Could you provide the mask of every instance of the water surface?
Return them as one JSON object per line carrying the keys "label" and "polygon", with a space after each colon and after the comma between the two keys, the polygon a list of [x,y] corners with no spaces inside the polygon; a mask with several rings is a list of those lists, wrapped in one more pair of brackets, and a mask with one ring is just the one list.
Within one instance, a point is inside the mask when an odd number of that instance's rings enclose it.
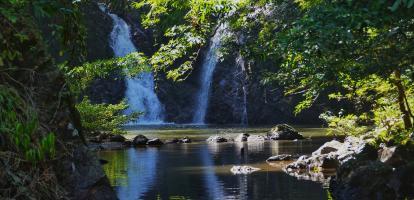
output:
{"label": "water surface", "polygon": [[[236,143],[208,144],[204,142],[197,142],[189,144],[169,144],[158,148],[154,147],[144,148],[133,148],[115,151],[104,151],[100,153],[101,157],[109,161],[104,168],[120,199],[247,199],[306,199],[310,200],[327,198],[326,192],[320,184],[309,181],[300,181],[293,177],[287,175],[280,170],[284,163],[269,165],[265,161],[269,156],[287,153],[292,154],[305,154],[310,153],[320,146],[328,138],[317,137],[324,133],[322,129],[300,129],[308,136],[314,136],[312,140],[290,141],[273,141],[250,143]],[[192,137],[196,136],[200,139],[210,135],[225,132],[229,137],[241,132],[258,133],[263,133],[269,128],[206,128],[202,129],[192,128],[185,129],[158,128],[157,130],[145,129],[131,131],[130,134],[141,134],[145,132],[146,137],[159,137],[163,139],[176,137],[177,132]],[[233,165],[249,165],[263,169],[250,175],[234,175],[229,171]],[[243,146],[244,154],[240,153]]]}

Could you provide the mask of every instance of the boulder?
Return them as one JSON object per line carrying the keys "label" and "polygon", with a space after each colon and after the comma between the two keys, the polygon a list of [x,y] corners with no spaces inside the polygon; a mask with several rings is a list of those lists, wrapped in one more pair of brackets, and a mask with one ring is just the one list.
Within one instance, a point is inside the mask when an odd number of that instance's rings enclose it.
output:
{"label": "boulder", "polygon": [[315,170],[319,171],[336,169],[344,163],[350,160],[355,159],[356,155],[372,157],[373,148],[369,145],[363,140],[355,137],[350,136],[345,139],[344,143],[334,140],[327,142],[311,154],[311,156],[302,156],[296,161],[286,166],[285,170],[289,172],[295,171],[298,172],[309,173],[309,171]]}
{"label": "boulder", "polygon": [[134,138],[132,142],[134,146],[139,146],[146,145],[148,141],[148,138],[143,135],[138,135],[135,137]]}
{"label": "boulder", "polygon": [[243,142],[247,141],[247,140],[250,135],[246,133],[241,133],[233,140],[236,142]]}
{"label": "boulder", "polygon": [[147,141],[147,145],[151,145],[156,146],[165,144],[160,140],[161,139],[155,138]]}
{"label": "boulder", "polygon": [[327,142],[320,147],[315,151],[312,154],[312,155],[316,155],[327,154],[331,152],[335,152],[338,151],[339,148],[342,148],[343,145],[344,144],[336,140],[332,140],[332,141]]}
{"label": "boulder", "polygon": [[126,138],[121,135],[117,134],[113,135],[112,134],[109,138],[109,141],[112,142],[125,142]]}
{"label": "boulder", "polygon": [[251,135],[247,138],[247,142],[262,142],[266,140],[266,137],[259,135]]}
{"label": "boulder", "polygon": [[257,171],[262,170],[259,168],[257,168],[249,166],[233,166],[230,170],[233,174],[237,175],[238,174],[250,174]]}
{"label": "boulder", "polygon": [[220,136],[210,136],[206,141],[210,143],[219,143],[226,142],[229,141],[225,138]]}
{"label": "boulder", "polygon": [[289,154],[282,154],[278,155],[269,157],[266,161],[268,162],[281,161],[286,161],[293,160],[293,156]]}
{"label": "boulder", "polygon": [[269,134],[268,135],[269,138],[273,140],[287,140],[304,139],[303,135],[299,133],[292,127],[286,124],[281,124],[277,125],[273,128],[271,130]]}

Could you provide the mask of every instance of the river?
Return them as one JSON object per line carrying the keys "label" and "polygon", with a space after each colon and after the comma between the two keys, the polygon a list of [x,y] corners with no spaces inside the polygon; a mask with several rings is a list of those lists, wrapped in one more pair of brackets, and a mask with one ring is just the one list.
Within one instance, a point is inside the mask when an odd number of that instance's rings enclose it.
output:
{"label": "river", "polygon": [[[322,137],[326,130],[318,128],[297,128],[304,136],[313,138],[296,141],[273,141],[246,143],[231,142],[218,144],[210,144],[203,141],[209,136],[219,134],[231,138],[242,132],[253,134],[265,134],[270,127],[255,127],[251,128],[233,127],[214,127],[168,126],[158,127],[128,127],[128,137],[138,134],[142,134],[150,138],[158,137],[164,140],[186,136],[192,138],[194,142],[189,144],[167,144],[160,147],[134,148],[123,150],[101,151],[99,154],[101,158],[110,161],[104,165],[104,169],[120,200],[129,199],[255,199],[305,199],[309,200],[318,199],[327,199],[327,191],[319,183],[303,180],[299,180],[284,173],[281,168],[284,163],[270,165],[264,161],[272,155],[285,154],[309,154],[330,138]],[[234,175],[229,171],[233,165],[247,165],[263,169],[248,175]],[[244,153],[240,152],[243,146]]]}

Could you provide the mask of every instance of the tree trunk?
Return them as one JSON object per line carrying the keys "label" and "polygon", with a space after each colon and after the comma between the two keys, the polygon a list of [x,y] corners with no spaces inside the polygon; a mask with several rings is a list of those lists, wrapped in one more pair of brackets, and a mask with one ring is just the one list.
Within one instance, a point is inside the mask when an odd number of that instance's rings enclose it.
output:
{"label": "tree trunk", "polygon": [[401,74],[399,70],[395,70],[394,72],[395,78],[395,84],[397,88],[398,92],[398,102],[400,110],[402,114],[403,121],[404,123],[405,129],[409,129],[412,128],[412,124],[409,111],[408,111],[406,106],[405,103],[405,90],[401,80]]}

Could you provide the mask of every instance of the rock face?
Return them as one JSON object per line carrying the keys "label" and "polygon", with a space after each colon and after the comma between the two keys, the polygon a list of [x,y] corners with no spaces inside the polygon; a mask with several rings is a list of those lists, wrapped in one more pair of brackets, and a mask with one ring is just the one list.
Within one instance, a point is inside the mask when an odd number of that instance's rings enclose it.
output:
{"label": "rock face", "polygon": [[333,197],[340,200],[351,199],[381,199],[414,199],[414,185],[412,180],[414,180],[414,148],[411,144],[404,146],[393,146],[389,147],[382,145],[378,151],[378,156],[367,156],[365,152],[360,153],[355,159],[350,160],[339,167],[336,177],[330,183]]}
{"label": "rock face", "polygon": [[273,140],[287,140],[304,139],[303,135],[302,135],[292,127],[286,124],[281,124],[277,125],[273,128],[271,130],[269,134],[268,135],[269,138]]}
{"label": "rock face", "polygon": [[237,175],[238,174],[250,174],[257,171],[262,170],[259,168],[257,168],[249,166],[233,166],[230,170],[233,174]]}
{"label": "rock face", "polygon": [[61,177],[63,183],[75,186],[69,192],[72,194],[71,199],[117,199],[114,191],[111,187],[107,178],[101,166],[101,163],[94,152],[91,151],[84,147],[78,147],[74,152],[73,160],[66,160],[60,163],[60,165],[64,166],[65,170],[70,173]]}
{"label": "rock face", "polygon": [[[355,199],[414,199],[414,185],[412,181],[414,178],[414,147],[409,145],[405,146],[393,146],[389,147],[383,145],[378,149],[370,145],[360,138],[352,137],[348,137],[342,142],[333,140],[324,144],[309,156],[301,156],[299,159],[285,167],[287,173],[300,179],[311,180],[329,184],[332,196],[336,199],[342,200]],[[332,177],[332,172],[336,172],[336,176]]]}
{"label": "rock face", "polygon": [[148,141],[148,138],[142,135],[137,135],[133,140],[132,142],[134,146],[139,146],[146,145]]}
{"label": "rock face", "polygon": [[221,143],[229,141],[225,138],[220,136],[210,136],[206,141],[210,143]]}

